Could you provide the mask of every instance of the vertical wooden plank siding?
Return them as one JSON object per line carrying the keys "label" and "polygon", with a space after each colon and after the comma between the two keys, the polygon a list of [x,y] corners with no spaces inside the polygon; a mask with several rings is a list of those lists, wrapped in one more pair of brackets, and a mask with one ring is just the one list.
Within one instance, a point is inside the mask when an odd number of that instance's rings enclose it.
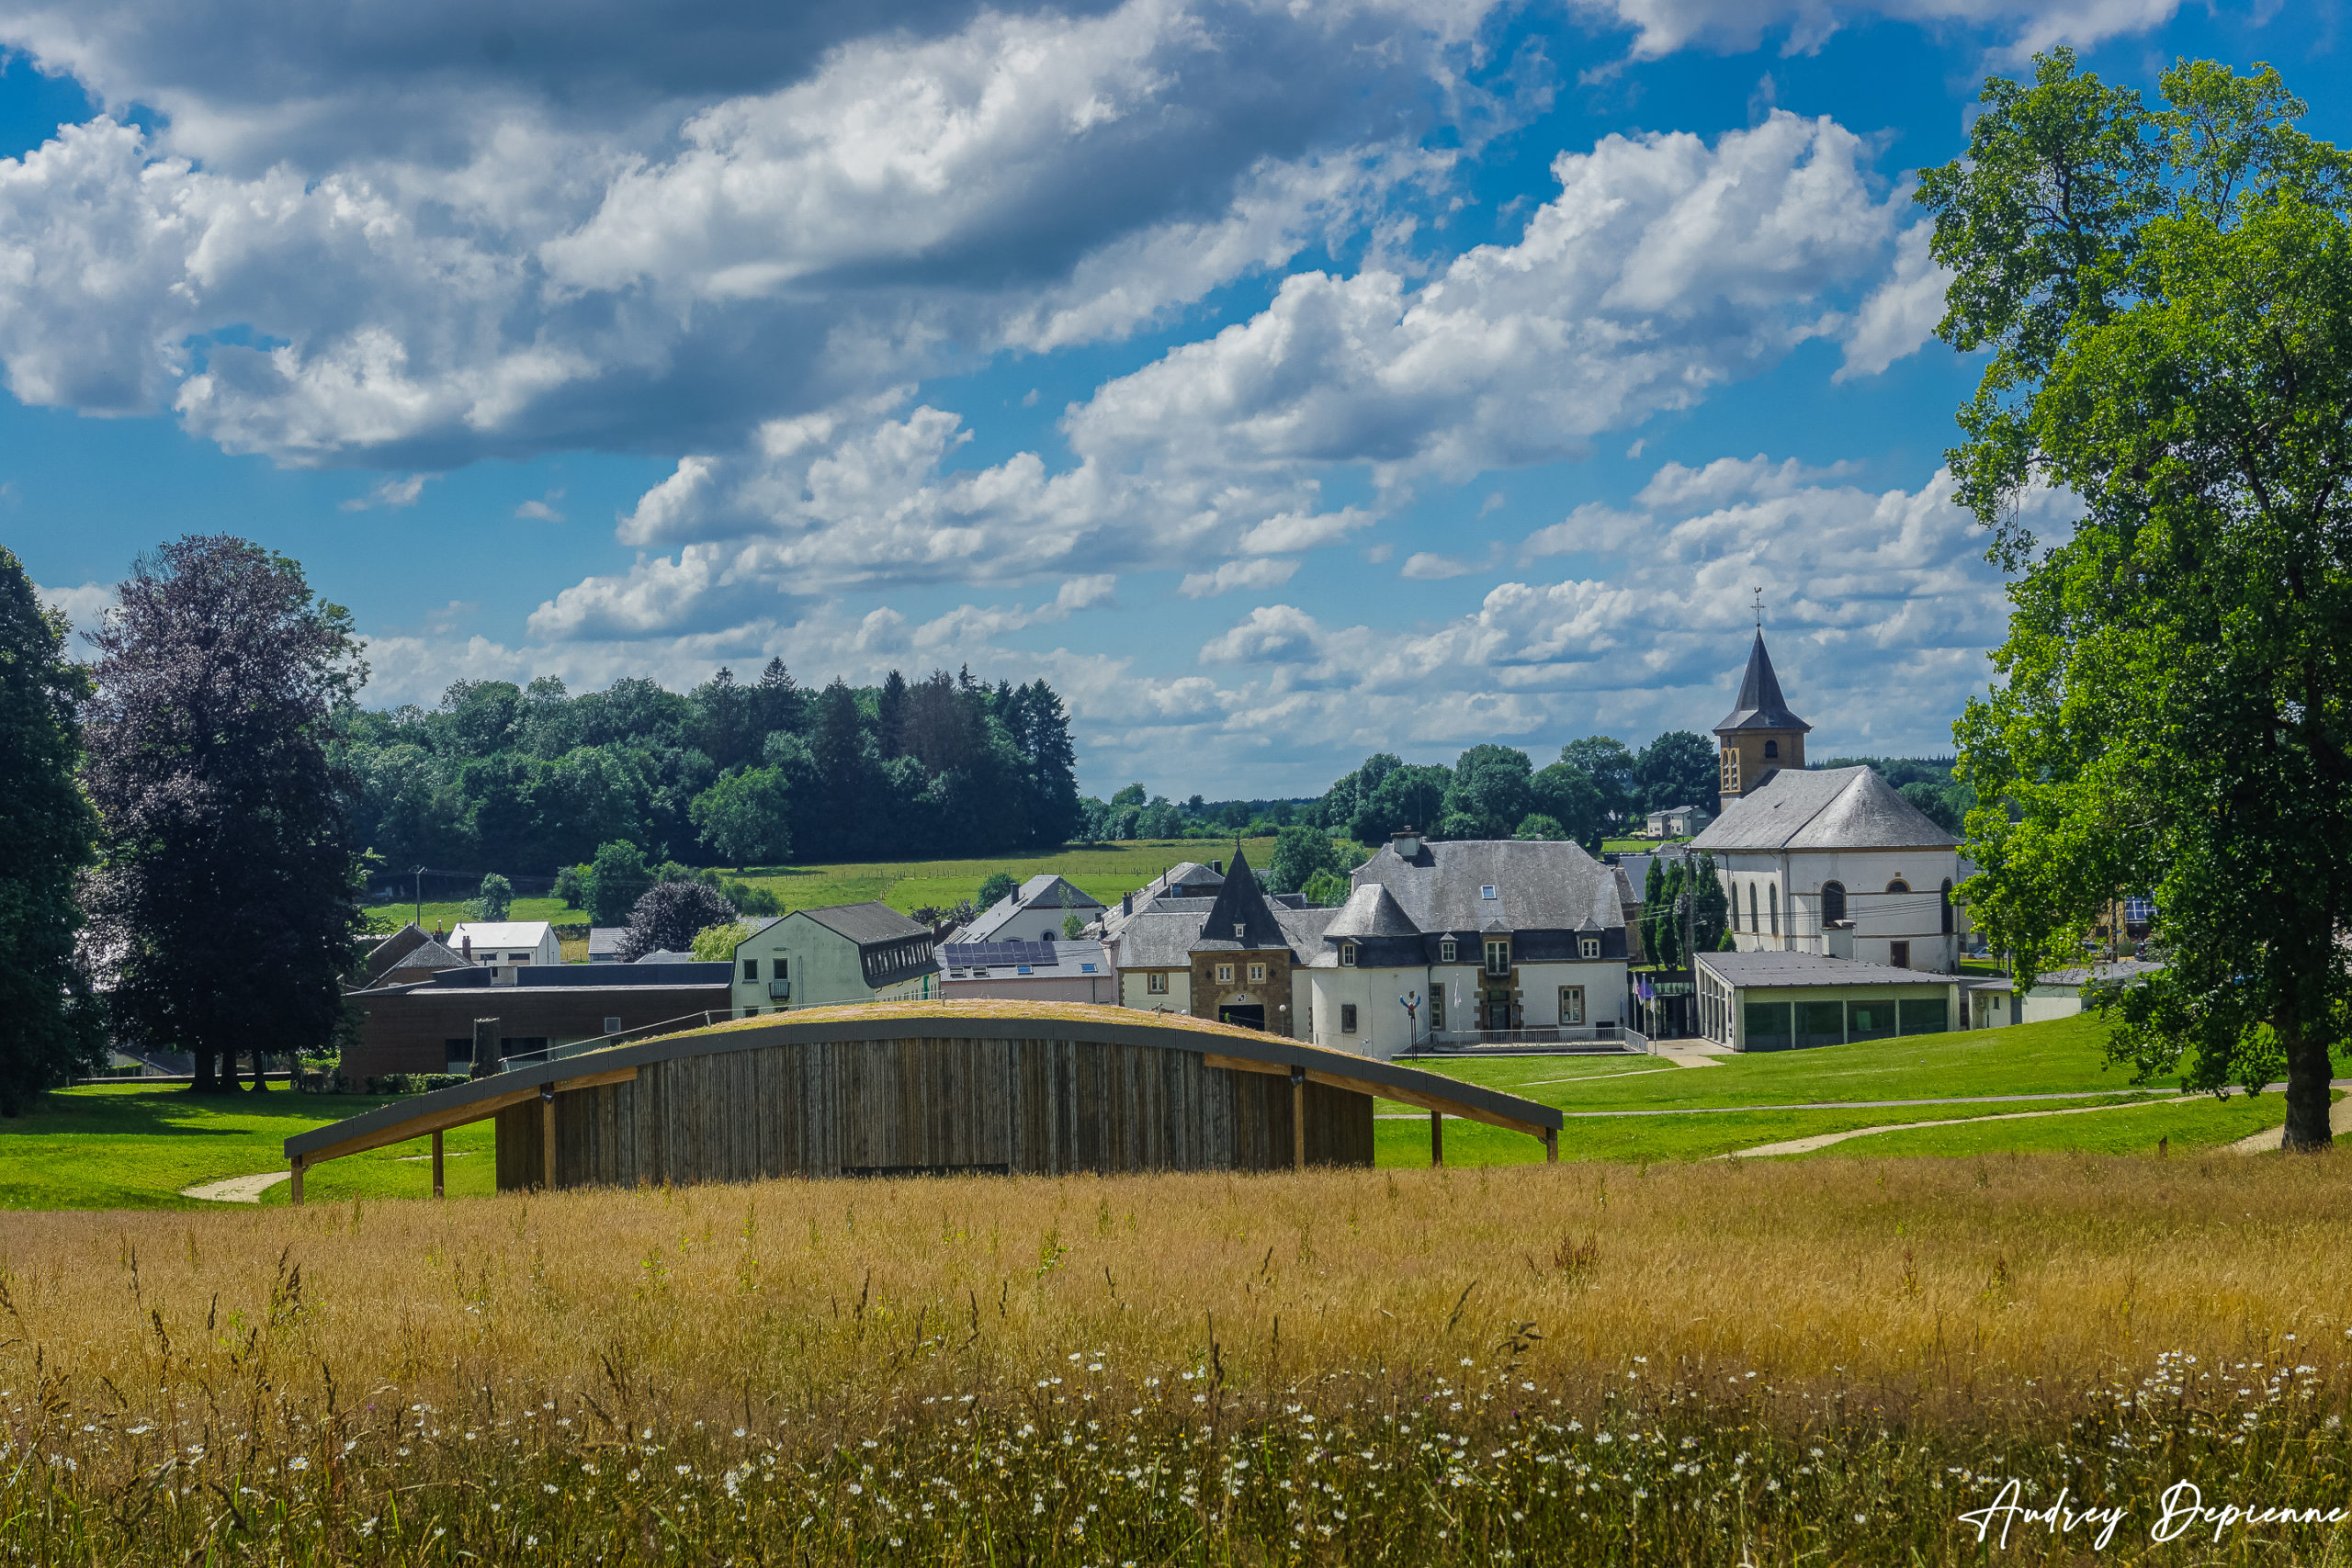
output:
{"label": "vertical wooden plank siding", "polygon": [[[752,1047],[645,1064],[634,1081],[557,1093],[552,1103],[525,1102],[496,1113],[497,1187],[678,1184],[843,1174],[971,1170],[1043,1173],[1216,1169],[1267,1171],[1304,1165],[1370,1166],[1373,1158],[1373,1099],[1352,1090],[1206,1066],[1199,1053],[1142,1045],[1030,1039],[966,1040],[933,1036]],[[1442,1123],[1432,1116],[1432,1161],[1442,1163]]]}

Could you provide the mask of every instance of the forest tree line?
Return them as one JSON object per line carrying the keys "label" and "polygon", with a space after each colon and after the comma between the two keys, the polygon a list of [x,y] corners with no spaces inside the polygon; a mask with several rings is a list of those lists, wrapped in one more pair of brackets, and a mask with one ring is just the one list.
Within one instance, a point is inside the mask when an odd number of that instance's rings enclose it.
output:
{"label": "forest tree line", "polygon": [[639,677],[618,680],[605,691],[572,694],[560,678],[454,683],[436,706],[339,712],[333,752],[352,781],[356,832],[391,877],[414,864],[542,872],[593,860],[602,845],[625,840],[657,859],[739,865],[788,861],[978,854],[1066,842],[1083,828],[1068,712],[1046,682],[989,684],[941,670],[911,683],[894,670],[879,686],[803,688],[777,659],[754,682],[739,682],[728,669],[683,694]]}

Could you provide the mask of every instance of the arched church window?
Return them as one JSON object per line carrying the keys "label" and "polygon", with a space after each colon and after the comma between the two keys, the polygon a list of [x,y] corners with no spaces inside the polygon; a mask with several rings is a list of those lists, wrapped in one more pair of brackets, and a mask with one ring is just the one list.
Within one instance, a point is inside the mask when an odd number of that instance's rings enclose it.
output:
{"label": "arched church window", "polygon": [[1752,932],[1758,931],[1760,928],[1758,918],[1758,907],[1756,886],[1752,882],[1747,888],[1747,930]]}
{"label": "arched church window", "polygon": [[1888,894],[1908,894],[1911,890],[1906,882],[1900,879],[1896,879],[1889,882],[1885,890]]}
{"label": "arched church window", "polygon": [[1940,930],[1943,934],[1951,934],[1954,929],[1954,917],[1952,898],[1953,884],[1948,877],[1942,882],[1939,896]]}
{"label": "arched church window", "polygon": [[1777,760],[1779,756],[1778,742],[1774,739],[1768,739],[1765,743],[1763,753],[1765,758]]}
{"label": "arched church window", "polygon": [[1821,890],[1822,905],[1822,919],[1825,925],[1847,919],[1846,890],[1841,883],[1834,880],[1824,884]]}
{"label": "arched church window", "polygon": [[1777,883],[1769,887],[1769,908],[1770,926],[1770,934],[1776,935],[1780,934],[1780,913]]}

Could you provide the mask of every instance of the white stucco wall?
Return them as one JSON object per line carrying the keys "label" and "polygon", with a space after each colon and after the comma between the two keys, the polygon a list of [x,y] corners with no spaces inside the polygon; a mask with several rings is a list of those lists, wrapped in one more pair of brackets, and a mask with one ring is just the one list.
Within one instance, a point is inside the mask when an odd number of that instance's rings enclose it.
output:
{"label": "white stucco wall", "polygon": [[[1309,978],[1315,1043],[1332,1049],[1387,1060],[1427,1037],[1427,1015],[1424,1008],[1409,1032],[1407,1010],[1397,1002],[1398,996],[1426,989],[1425,969],[1317,968],[1303,971]],[[1357,1008],[1357,1032],[1344,1032],[1342,1007],[1350,1003]]]}
{"label": "white stucco wall", "polygon": [[1152,971],[1123,970],[1119,972],[1118,1003],[1126,1007],[1188,1014],[1191,1009],[1191,976],[1188,970],[1165,971],[1169,989],[1164,994],[1149,992],[1148,976]]}
{"label": "white stucco wall", "polygon": [[[1853,959],[1862,963],[1889,964],[1893,942],[1908,941],[1912,969],[1946,974],[1957,972],[1961,941],[1967,929],[1965,910],[1955,905],[1952,933],[1942,933],[1938,896],[1946,879],[1957,887],[1969,872],[1956,850],[1811,851],[1791,852],[1725,852],[1716,854],[1718,870],[1736,906],[1734,938],[1739,951],[1776,950],[1820,951],[1821,886],[1837,880],[1847,889],[1847,918],[1855,923]],[[1897,879],[1908,885],[1908,896],[1885,894],[1887,884]],[[1781,902],[1778,934],[1774,933],[1770,911],[1775,890]],[[1752,924],[1747,914],[1752,891],[1758,918]]]}
{"label": "white stucco wall", "polygon": [[2037,987],[2026,993],[2021,1002],[2020,1021],[2030,1023],[2076,1016],[2083,1010],[2079,987]]}

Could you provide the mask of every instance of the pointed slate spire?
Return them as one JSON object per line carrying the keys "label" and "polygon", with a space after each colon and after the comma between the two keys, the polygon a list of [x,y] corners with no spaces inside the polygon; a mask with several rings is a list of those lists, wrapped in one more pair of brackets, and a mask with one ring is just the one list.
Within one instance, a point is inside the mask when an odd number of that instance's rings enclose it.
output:
{"label": "pointed slate spire", "polygon": [[1738,730],[1810,731],[1810,726],[1789,711],[1759,629],[1756,635],[1735,710],[1714,728],[1717,734]]}
{"label": "pointed slate spire", "polygon": [[1272,913],[1242,852],[1238,849],[1202,929],[1195,950],[1221,947],[1253,950],[1288,949],[1290,941]]}

